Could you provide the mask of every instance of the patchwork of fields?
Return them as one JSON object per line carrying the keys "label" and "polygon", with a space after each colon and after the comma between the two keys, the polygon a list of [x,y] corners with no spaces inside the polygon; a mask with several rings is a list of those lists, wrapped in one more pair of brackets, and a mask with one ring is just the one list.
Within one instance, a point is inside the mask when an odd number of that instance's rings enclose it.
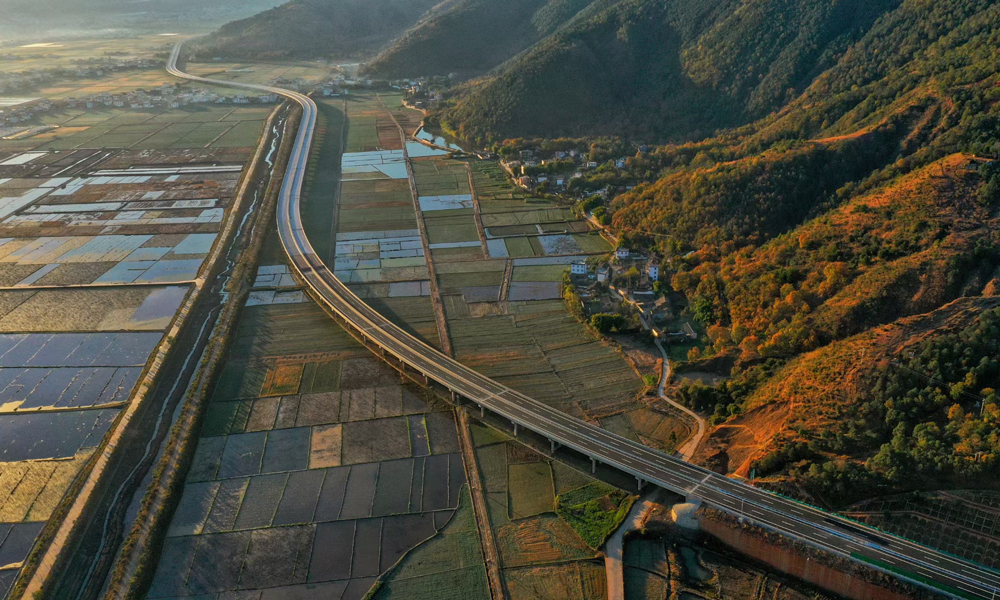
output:
{"label": "patchwork of fields", "polygon": [[[346,148],[334,226],[333,270],[363,298],[394,320],[436,346],[438,336],[447,335],[457,358],[510,385],[582,417],[601,416],[633,398],[641,385],[637,376],[613,349],[597,340],[567,312],[561,301],[561,280],[570,263],[611,249],[609,245],[586,224],[551,199],[531,197],[510,185],[495,162],[459,160],[413,141],[403,142],[391,117],[395,115],[411,134],[419,120],[419,113],[399,107],[398,97],[353,98],[346,104]],[[431,298],[436,283],[447,332],[436,331]],[[436,281],[431,281],[430,257]]]}
{"label": "patchwork of fields", "polygon": [[[246,149],[255,145],[264,121],[271,111],[271,107],[237,107],[225,105],[197,105],[183,108],[158,107],[143,109],[128,109],[105,107],[91,109],[66,108],[38,114],[39,123],[52,128],[33,136],[3,141],[0,147],[6,150],[37,151],[64,151],[80,149],[128,148],[148,151],[148,160],[141,164],[154,164],[211,161],[221,163],[238,162]],[[210,149],[196,154],[196,160],[186,158],[185,150]],[[40,164],[34,160],[25,165]],[[0,163],[16,159],[9,157]]]}
{"label": "patchwork of fields", "polygon": [[[381,573],[389,569],[408,551],[447,526],[462,500],[465,477],[453,416],[448,407],[429,404],[417,389],[402,383],[399,374],[373,356],[311,302],[250,302],[243,311],[225,368],[215,386],[184,492],[172,522],[149,598],[221,596],[235,591],[265,598],[361,599]],[[285,264],[261,266],[255,288],[290,287]]]}
{"label": "patchwork of fields", "polygon": [[[595,480],[559,462],[554,461],[492,429],[477,424],[472,426],[477,459],[487,498],[489,522],[496,540],[508,596],[513,600],[555,600],[564,598],[595,599],[605,598],[606,589],[603,561],[595,548],[590,547],[566,520],[556,514],[557,501],[569,496],[575,491],[595,484]],[[616,506],[609,503],[607,509],[613,512]]]}
{"label": "patchwork of fields", "polygon": [[[404,142],[389,112],[378,98],[352,96],[341,105],[346,112],[346,137],[341,162],[342,175],[335,193],[326,192],[324,197],[338,200],[325,205],[335,211],[332,265],[335,274],[360,296],[402,327],[431,345],[440,346],[441,334],[438,330],[430,297],[431,285],[425,247],[420,232],[403,149]],[[387,106],[399,105],[400,97],[384,97]],[[320,193],[314,189],[309,189],[306,197]]]}
{"label": "patchwork of fields", "polygon": [[[446,335],[456,358],[494,378],[575,415],[594,420],[630,409],[642,382],[614,348],[599,341],[568,313],[562,299],[561,280],[570,263],[611,249],[608,244],[567,209],[548,199],[531,197],[511,187],[495,163],[457,159],[412,141],[404,142],[386,120],[394,114],[410,134],[416,127],[419,113],[398,108],[398,98],[354,98],[344,104],[347,129],[342,180],[335,209],[332,267],[337,275],[373,307],[436,344],[429,334]],[[488,500],[489,520],[499,548],[504,576],[510,598],[603,598],[605,593],[604,568],[596,553],[555,509],[558,495],[592,484],[594,480],[482,426],[475,425],[476,454]],[[379,589],[375,598],[486,598],[480,552],[469,507],[463,506],[449,528],[405,558]],[[444,333],[435,328],[435,301],[447,327]]]}
{"label": "patchwork of fields", "polygon": [[[166,111],[74,111],[50,116],[74,125],[16,141],[0,141],[0,597],[5,597],[40,531],[130,401],[152,357],[202,269],[231,206],[244,165],[254,149],[269,109],[245,113],[231,122],[232,108]],[[222,150],[204,147],[209,143],[178,135],[163,137],[165,130],[178,126],[191,132],[204,122],[226,123],[219,130],[241,129]]]}
{"label": "patchwork of fields", "polygon": [[[589,546],[571,524],[556,513],[558,505],[582,496],[598,508],[587,514],[606,514],[611,528],[616,522],[614,515],[621,502],[630,502],[630,497],[567,466],[552,460],[485,425],[473,424],[471,428],[483,487],[486,494],[489,525],[496,540],[507,596],[513,600],[601,599],[607,597],[603,561],[596,549]],[[483,600],[491,598],[485,584],[481,552],[471,509],[464,497],[453,521],[437,536],[410,553],[386,578],[374,597],[378,600],[401,598],[417,600]]]}
{"label": "patchwork of fields", "polygon": [[79,61],[110,56],[133,58],[155,59],[157,53],[165,51],[176,41],[173,36],[155,35],[141,35],[121,38],[85,38],[65,39],[55,42],[44,40],[15,47],[6,47],[4,51],[7,70],[18,72],[56,68],[66,68],[75,67]]}
{"label": "patchwork of fields", "polygon": [[285,87],[294,87],[294,82],[315,83],[330,80],[335,73],[345,73],[350,74],[356,71],[356,66],[337,67],[325,66],[316,62],[248,63],[237,63],[217,61],[205,62],[188,61],[185,68],[188,73],[208,78],[255,84],[272,84],[280,82],[292,82],[292,86],[286,83]]}

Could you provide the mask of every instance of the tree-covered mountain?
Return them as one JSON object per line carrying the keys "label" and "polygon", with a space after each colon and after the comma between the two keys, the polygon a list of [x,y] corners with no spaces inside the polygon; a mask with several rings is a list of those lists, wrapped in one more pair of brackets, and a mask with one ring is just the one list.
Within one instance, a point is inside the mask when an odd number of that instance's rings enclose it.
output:
{"label": "tree-covered mountain", "polygon": [[994,392],[1000,381],[995,359],[996,300],[1000,285],[1000,68],[994,59],[1000,43],[1000,5],[984,0],[904,1],[881,16],[800,92],[775,102],[778,108],[740,127],[699,141],[660,147],[629,159],[626,170],[653,174],[649,181],[615,198],[607,208],[614,229],[632,245],[653,247],[665,255],[671,289],[686,298],[687,314],[706,328],[705,346],[691,352],[691,369],[719,369],[729,380],[717,386],[683,385],[678,393],[684,401],[711,414],[714,425],[699,460],[722,471],[765,476],[774,484],[832,506],[877,493],[941,487],[991,485],[1000,467],[1000,405]]}
{"label": "tree-covered mountain", "polygon": [[228,23],[212,34],[192,45],[193,50],[204,55],[250,59],[309,58],[324,56],[337,56],[344,57],[373,52],[394,39],[415,23],[440,0],[293,0],[246,19]]}
{"label": "tree-covered mountain", "polygon": [[595,7],[606,5],[607,0],[457,0],[442,3],[368,65],[369,72],[386,77],[408,77],[442,75],[453,73],[476,73],[489,70],[529,47],[580,15],[592,12]]}
{"label": "tree-covered mountain", "polygon": [[[400,37],[371,66],[386,75],[490,71],[453,91],[433,117],[466,138],[496,142],[517,136],[504,149],[582,144],[556,136],[589,136],[591,157],[617,158],[632,148],[623,168],[610,161],[570,188],[635,185],[600,208],[623,244],[655,251],[662,259],[663,287],[705,335],[680,371],[712,371],[728,379],[719,385],[682,384],[677,397],[711,415],[713,426],[698,460],[721,471],[747,474],[753,468],[772,483],[834,505],[874,492],[957,485],[990,485],[1000,471],[1000,371],[995,362],[1000,286],[1000,124],[1000,5],[994,0],[569,0],[447,0],[399,27]],[[621,138],[661,144],[639,154]]]}
{"label": "tree-covered mountain", "polygon": [[485,139],[540,135],[632,134],[651,139],[706,136],[717,128],[741,124],[772,111],[798,95],[870,29],[879,17],[896,8],[898,0],[836,0],[824,3],[795,0],[621,0],[553,34],[505,64],[491,76],[474,82],[461,95],[444,120],[466,138]]}

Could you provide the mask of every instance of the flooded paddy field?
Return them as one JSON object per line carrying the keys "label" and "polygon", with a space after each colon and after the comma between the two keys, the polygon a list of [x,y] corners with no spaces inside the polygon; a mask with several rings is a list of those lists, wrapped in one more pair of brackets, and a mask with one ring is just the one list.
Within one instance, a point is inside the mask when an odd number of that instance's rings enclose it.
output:
{"label": "flooded paddy field", "polygon": [[[45,117],[67,124],[44,135],[0,143],[0,597],[6,596],[39,533],[72,484],[101,446],[123,409],[130,403],[149,362],[202,271],[236,193],[237,184],[270,109],[240,113],[215,107],[204,110],[74,110]],[[217,123],[212,141],[191,136],[203,123]]]}
{"label": "flooded paddy field", "polygon": [[[379,577],[405,554],[449,525],[462,500],[466,480],[453,416],[446,404],[428,403],[419,389],[403,383],[398,373],[371,355],[312,302],[268,303],[255,300],[244,307],[225,367],[215,386],[181,500],[173,518],[148,598],[226,596],[234,592],[256,596],[361,599]],[[295,291],[295,283],[273,253],[265,248],[265,265],[259,268],[254,288]]]}
{"label": "flooded paddy field", "polygon": [[[391,320],[430,345],[441,345],[431,301],[430,275],[411,190],[402,138],[387,106],[398,106],[400,97],[384,97],[385,105],[375,97],[352,96],[342,105],[346,111],[346,150],[340,158],[342,172],[336,195],[325,197],[326,210],[334,214],[333,235],[328,247],[332,250],[331,267],[336,275]],[[319,233],[321,241],[329,237]],[[307,189],[307,196],[317,193]]]}
{"label": "flooded paddy field", "polygon": [[401,107],[396,97],[368,98],[357,96],[341,104],[346,113],[346,151],[342,157],[342,178],[338,194],[324,196],[329,204],[336,197],[332,267],[336,275],[374,308],[435,346],[441,335],[435,322],[430,264],[432,260],[449,339],[457,357],[510,385],[580,416],[609,412],[607,408],[632,400],[642,384],[616,350],[598,341],[563,307],[561,281],[570,263],[611,249],[599,235],[554,200],[533,197],[511,186],[495,162],[453,159],[445,152],[411,141],[403,143],[393,121],[395,136],[388,135],[387,121],[396,116],[411,135],[420,114]]}
{"label": "flooded paddy field", "polygon": [[[388,96],[381,101],[356,97],[344,103],[347,133],[339,193],[323,196],[335,204],[331,267],[360,297],[389,318],[432,342],[438,334],[431,291],[436,283],[449,341],[458,359],[492,377],[577,416],[594,420],[631,409],[642,382],[616,350],[597,339],[569,313],[562,301],[562,278],[572,262],[610,250],[610,246],[586,224],[552,200],[532,197],[510,186],[495,163],[455,159],[440,150],[389,135],[384,119],[395,114],[410,134],[420,120]],[[558,497],[594,481],[482,426],[474,426],[477,459],[486,490],[490,524],[497,542],[510,598],[601,598],[605,593],[604,570],[595,551],[556,510]],[[453,525],[406,557],[378,591],[376,598],[437,598],[459,589],[463,598],[488,597],[478,540],[459,524],[470,517],[460,508]],[[347,444],[349,423],[342,423],[340,441]],[[352,452],[341,450],[341,469]],[[411,428],[411,448],[419,447]]]}

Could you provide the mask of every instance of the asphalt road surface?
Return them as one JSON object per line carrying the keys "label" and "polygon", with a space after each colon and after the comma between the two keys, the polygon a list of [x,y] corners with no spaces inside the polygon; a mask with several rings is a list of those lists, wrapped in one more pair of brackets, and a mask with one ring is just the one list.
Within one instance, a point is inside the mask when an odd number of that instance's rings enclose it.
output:
{"label": "asphalt road surface", "polygon": [[299,104],[304,112],[279,199],[277,221],[281,242],[298,274],[311,287],[311,292],[364,337],[406,365],[474,403],[552,441],[637,477],[637,482],[653,484],[707,504],[823,550],[887,571],[956,597],[993,599],[1000,594],[1000,572],[866,527],[815,508],[773,494],[685,462],[574,418],[487,378],[421,342],[373,310],[337,279],[314,251],[303,228],[298,206],[316,122],[317,105],[306,95],[278,88],[190,76],[175,68],[181,44],[176,45],[167,66],[172,75],[198,81],[278,94]]}

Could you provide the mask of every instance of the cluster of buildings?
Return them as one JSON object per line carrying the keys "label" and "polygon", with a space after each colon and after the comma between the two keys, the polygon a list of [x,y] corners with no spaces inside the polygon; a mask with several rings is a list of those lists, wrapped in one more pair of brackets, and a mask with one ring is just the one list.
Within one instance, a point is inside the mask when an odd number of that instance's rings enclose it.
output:
{"label": "cluster of buildings", "polygon": [[[414,108],[420,110],[426,110],[438,107],[443,99],[443,93],[438,89],[433,89],[423,80],[401,80],[390,82],[392,86],[403,90],[405,94],[405,98],[408,104]],[[453,78],[457,75],[453,74],[450,78]]]}
{"label": "cluster of buildings", "polygon": [[[15,72],[0,72],[0,95],[10,93],[35,89],[53,80],[71,78],[86,78],[101,77],[108,73],[137,69],[149,69],[162,66],[162,62],[146,58],[107,58],[72,60],[69,67],[49,69],[31,69]],[[7,67],[14,66],[20,57],[8,54],[0,57],[0,63]]]}
{"label": "cluster of buildings", "polygon": [[0,108],[0,127],[6,128],[32,119],[37,113],[46,112],[52,109],[54,105],[52,101],[45,99],[29,99],[23,103],[11,106]]}
{"label": "cluster of buildings", "polygon": [[654,283],[660,279],[660,261],[656,255],[634,252],[626,247],[620,247],[616,249],[612,260],[598,265],[591,275],[591,267],[586,261],[579,261],[571,264],[571,276],[587,277],[586,278],[597,283],[610,283],[617,277],[622,276],[634,268],[639,274],[638,278],[630,284],[629,289],[638,291],[645,290],[652,291]]}
{"label": "cluster of buildings", "polygon": [[[594,269],[587,263],[582,261],[571,264],[571,279],[580,291],[580,297],[595,307],[591,312],[613,312],[623,304],[630,304],[636,308],[643,324],[657,337],[665,339],[697,340],[697,334],[688,322],[682,322],[676,331],[669,331],[669,326],[676,316],[669,297],[653,287],[660,277],[660,260],[656,255],[633,252],[627,248],[619,247],[610,261],[599,264]],[[633,268],[639,274],[630,281],[627,275]]]}
{"label": "cluster of buildings", "polygon": [[[584,177],[585,172],[600,167],[599,163],[590,159],[587,154],[573,149],[565,151],[555,151],[547,158],[541,158],[531,149],[519,151],[517,159],[502,160],[501,165],[511,176],[516,184],[526,190],[532,190],[544,184],[556,191],[565,189],[571,180]],[[627,157],[622,157],[614,160],[615,168],[624,169],[627,164]]]}
{"label": "cluster of buildings", "polygon": [[91,108],[108,107],[137,109],[169,106],[173,109],[192,104],[211,103],[249,104],[254,103],[274,104],[279,98],[274,94],[247,95],[238,93],[230,94],[220,94],[207,90],[166,84],[151,91],[137,90],[120,93],[98,93],[58,100],[40,99],[29,99],[23,103],[0,109],[0,127],[8,127],[27,122],[40,113],[63,108]]}
{"label": "cluster of buildings", "polygon": [[243,93],[221,94],[210,90],[177,86],[170,84],[163,84],[162,86],[151,91],[137,90],[117,94],[107,93],[100,93],[78,98],[70,97],[65,100],[65,105],[70,108],[92,108],[100,106],[122,108],[149,108],[163,106],[175,108],[192,104],[215,103],[247,104],[256,103],[275,103],[278,98],[276,94],[266,93],[248,95]]}

